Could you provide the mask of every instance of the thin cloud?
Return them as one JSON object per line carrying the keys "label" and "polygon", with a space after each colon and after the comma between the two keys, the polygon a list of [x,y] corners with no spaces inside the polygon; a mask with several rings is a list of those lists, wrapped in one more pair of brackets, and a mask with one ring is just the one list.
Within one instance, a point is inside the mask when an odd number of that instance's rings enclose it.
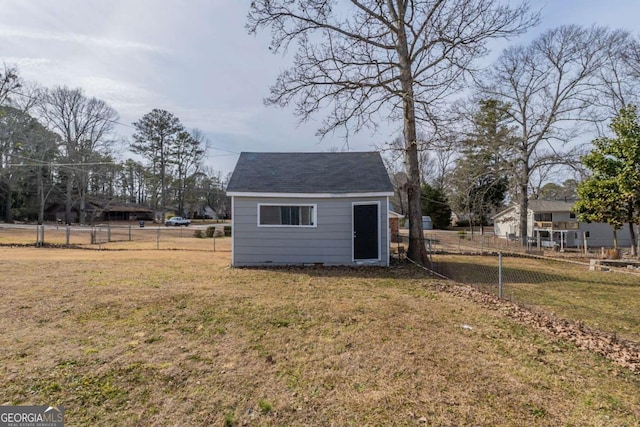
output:
{"label": "thin cloud", "polygon": [[170,111],[176,115],[187,128],[197,128],[206,132],[237,135],[241,135],[245,136],[254,134],[255,130],[251,128],[250,124],[253,113],[250,108],[237,110],[233,110],[221,108],[193,108],[177,107]]}
{"label": "thin cloud", "polygon": [[46,41],[58,41],[68,43],[74,43],[90,47],[97,47],[122,50],[133,50],[153,52],[164,52],[165,49],[147,44],[125,40],[112,39],[108,38],[94,37],[76,33],[68,33],[36,30],[24,28],[6,27],[0,27],[0,38],[14,39],[17,38]]}

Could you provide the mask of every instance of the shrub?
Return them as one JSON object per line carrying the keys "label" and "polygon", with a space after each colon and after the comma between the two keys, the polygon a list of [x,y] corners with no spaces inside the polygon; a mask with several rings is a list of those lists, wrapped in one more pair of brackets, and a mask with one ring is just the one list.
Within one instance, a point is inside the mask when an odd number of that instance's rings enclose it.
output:
{"label": "shrub", "polygon": [[216,228],[215,226],[208,226],[206,230],[206,237],[209,238],[213,238]]}
{"label": "shrub", "polygon": [[231,226],[224,226],[224,235],[228,237],[232,235],[232,230]]}
{"label": "shrub", "polygon": [[234,418],[234,414],[231,412],[229,412],[225,415],[224,420],[224,426],[227,427],[233,427],[235,423]]}
{"label": "shrub", "polygon": [[197,229],[195,230],[194,231],[194,237],[197,238],[203,238],[204,236],[202,232],[202,230]]}
{"label": "shrub", "polygon": [[271,403],[263,399],[259,399],[258,404],[259,407],[262,413],[265,414],[269,413],[272,409],[272,407]]}

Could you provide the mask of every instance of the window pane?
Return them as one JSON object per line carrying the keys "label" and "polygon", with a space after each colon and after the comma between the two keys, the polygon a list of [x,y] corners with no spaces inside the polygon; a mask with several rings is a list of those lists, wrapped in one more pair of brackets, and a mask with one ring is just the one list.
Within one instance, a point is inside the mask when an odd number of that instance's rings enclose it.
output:
{"label": "window pane", "polygon": [[260,224],[265,225],[281,225],[281,213],[279,207],[275,206],[260,206]]}
{"label": "window pane", "polygon": [[289,206],[285,208],[282,208],[288,210],[288,221],[283,220],[283,224],[290,225],[300,225],[300,207],[298,206]]}
{"label": "window pane", "polygon": [[313,225],[313,207],[309,206],[305,206],[301,207],[301,217],[302,221],[301,225]]}
{"label": "window pane", "polygon": [[268,206],[260,205],[260,225],[273,225],[296,226],[314,226],[314,206]]}
{"label": "window pane", "polygon": [[552,221],[552,214],[550,213],[536,213],[534,216],[534,220],[537,221],[546,221],[544,222]]}

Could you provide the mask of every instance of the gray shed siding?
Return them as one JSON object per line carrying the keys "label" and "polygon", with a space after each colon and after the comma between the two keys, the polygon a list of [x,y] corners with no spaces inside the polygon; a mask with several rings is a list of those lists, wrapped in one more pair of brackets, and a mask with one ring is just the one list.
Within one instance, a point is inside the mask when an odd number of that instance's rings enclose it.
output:
{"label": "gray shed siding", "polygon": [[[380,259],[374,262],[367,262],[368,265],[387,266],[389,257],[387,197],[277,198],[245,197],[234,196],[232,217],[233,225],[233,258],[232,262],[234,266],[275,265],[293,265],[319,263],[327,265],[359,265],[353,259],[353,232],[352,218],[353,204],[365,202],[379,203],[380,229]],[[317,227],[258,227],[258,204],[312,204],[317,206]]]}

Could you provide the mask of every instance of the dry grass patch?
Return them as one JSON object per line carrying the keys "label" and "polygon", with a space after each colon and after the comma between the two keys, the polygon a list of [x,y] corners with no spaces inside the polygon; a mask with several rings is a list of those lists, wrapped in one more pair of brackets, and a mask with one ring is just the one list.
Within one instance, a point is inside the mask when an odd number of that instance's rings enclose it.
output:
{"label": "dry grass patch", "polygon": [[467,300],[439,292],[414,269],[229,269],[229,253],[166,251],[103,251],[0,248],[0,273],[3,295],[0,305],[0,353],[2,404],[65,404],[68,425],[380,425],[506,426],[517,425],[637,425],[640,421],[640,379],[595,355],[531,330]]}

